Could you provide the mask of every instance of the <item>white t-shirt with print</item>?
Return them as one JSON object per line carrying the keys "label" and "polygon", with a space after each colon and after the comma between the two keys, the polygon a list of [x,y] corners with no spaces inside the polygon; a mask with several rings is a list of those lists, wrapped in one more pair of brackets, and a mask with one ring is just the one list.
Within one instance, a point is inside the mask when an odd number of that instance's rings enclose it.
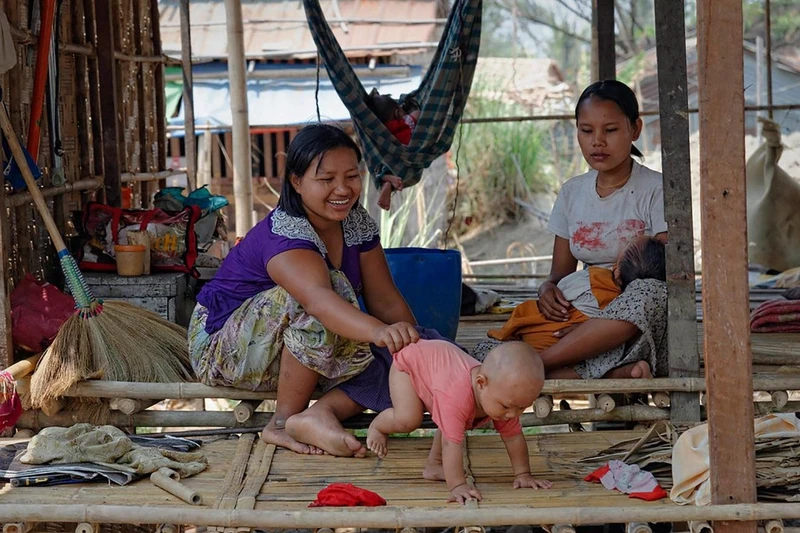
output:
{"label": "white t-shirt with print", "polygon": [[634,161],[631,177],[625,185],[605,198],[599,196],[596,189],[597,170],[593,170],[572,178],[563,184],[551,213],[548,230],[570,242],[570,249],[574,257],[585,264],[611,268],[626,245],[639,235],[653,235],[667,231],[664,210],[662,175]]}

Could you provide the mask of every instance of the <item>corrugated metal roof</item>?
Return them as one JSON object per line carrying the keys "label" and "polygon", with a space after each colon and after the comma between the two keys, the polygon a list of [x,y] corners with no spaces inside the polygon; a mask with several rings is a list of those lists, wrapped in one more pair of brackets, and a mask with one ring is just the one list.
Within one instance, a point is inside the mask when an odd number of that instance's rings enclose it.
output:
{"label": "corrugated metal roof", "polygon": [[[244,43],[246,55],[254,57],[266,53],[285,52],[285,58],[314,58],[315,45],[305,20],[305,14],[301,0],[242,0],[244,26]],[[396,44],[403,53],[409,53],[408,45],[437,42],[443,25],[434,23],[420,24],[360,23],[333,23],[334,34],[343,48],[367,48],[348,52],[348,56],[388,55],[396,51],[390,46]],[[442,13],[439,7],[443,0],[320,0],[323,10],[329,19],[398,21],[412,20],[435,21]],[[194,58],[226,58],[226,45],[225,8],[223,0],[195,0],[190,3],[192,50]],[[179,0],[159,0],[159,8],[163,48],[168,54],[180,51],[180,25]],[[370,53],[369,47],[376,45],[381,47]]]}

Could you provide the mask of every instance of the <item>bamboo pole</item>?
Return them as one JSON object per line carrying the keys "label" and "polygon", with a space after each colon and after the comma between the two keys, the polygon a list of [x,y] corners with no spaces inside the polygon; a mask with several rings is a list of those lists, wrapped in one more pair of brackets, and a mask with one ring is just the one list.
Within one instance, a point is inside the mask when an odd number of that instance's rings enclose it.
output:
{"label": "bamboo pole", "polygon": [[195,122],[193,88],[191,29],[189,0],[180,0],[179,8],[180,14],[181,58],[183,90],[183,102],[185,137],[185,151],[187,174],[187,180],[190,191],[197,188],[197,152],[195,128]]}
{"label": "bamboo pole", "polygon": [[480,523],[487,526],[565,523],[576,525],[618,523],[621,516],[630,521],[655,522],[696,521],[753,521],[779,518],[786,519],[800,518],[800,506],[795,503],[764,503],[676,507],[672,505],[621,507],[548,507],[504,506],[470,509],[462,507],[444,506],[437,508],[411,508],[407,507],[320,509],[268,511],[264,510],[222,510],[198,507],[98,505],[92,504],[16,504],[0,504],[0,515],[11,521],[36,520],[34,521],[151,524],[169,523],[176,524],[211,525],[220,524],[225,527],[293,528],[338,527],[396,528],[411,527],[447,527],[460,523]]}
{"label": "bamboo pole", "polygon": [[4,533],[27,533],[33,529],[34,524],[29,522],[11,522],[3,524],[2,531]]}
{"label": "bamboo pole", "polygon": [[15,381],[26,377],[34,371],[42,354],[40,353],[17,362],[5,369],[4,372],[8,373]]}
{"label": "bamboo pole", "polygon": [[243,423],[250,419],[262,402],[261,400],[242,400],[234,409],[234,417],[238,423]]}
{"label": "bamboo pole", "polygon": [[[82,191],[95,190],[103,186],[102,179],[96,178],[91,178],[68,183],[58,187],[51,187],[40,189],[42,196],[47,198],[74,191]],[[6,204],[10,207],[18,207],[27,204],[33,200],[30,192],[23,192],[10,195],[6,198]]]}
{"label": "bamboo pole", "polygon": [[[78,383],[64,394],[68,397],[112,398],[154,399],[176,399],[217,398],[235,400],[264,400],[277,398],[275,392],[262,392],[226,387],[214,387],[196,383],[149,383],[94,380]],[[704,392],[706,387],[704,378],[656,378],[652,379],[552,380],[546,380],[540,395],[573,393],[578,394],[602,392],[610,393],[661,392],[679,391],[684,392]],[[753,389],[759,391],[800,390],[800,375],[782,374],[758,374],[753,379]],[[315,399],[320,397],[315,393]]]}
{"label": "bamboo pole", "polygon": [[652,533],[652,530],[649,524],[645,522],[632,522],[626,524],[626,533]]}
{"label": "bamboo pole", "polygon": [[242,237],[249,231],[253,224],[253,196],[252,187],[249,118],[246,83],[245,55],[243,39],[242,9],[240,0],[225,0],[226,22],[228,42],[228,68],[233,140],[233,161],[234,171],[233,175],[235,206],[235,230],[237,236]]}
{"label": "bamboo pole", "polygon": [[151,172],[143,172],[133,173],[129,172],[121,173],[121,182],[126,183],[144,181],[155,181],[165,179],[171,177],[180,175],[184,173],[182,170],[163,170],[165,171]]}
{"label": "bamboo pole", "polygon": [[[241,425],[236,422],[232,412],[206,411],[162,411],[148,410],[128,416],[118,412],[111,412],[108,423],[120,427],[209,427],[232,428],[257,428],[265,426],[273,414],[256,412],[250,420]],[[522,425],[527,427],[601,421],[650,422],[669,419],[669,410],[646,405],[630,405],[619,407],[608,413],[598,409],[586,409],[554,411],[546,419],[538,419],[534,413],[525,413],[520,418]],[[82,412],[62,412],[49,416],[40,411],[24,411],[17,423],[17,427],[25,429],[38,429],[51,426],[68,427],[80,422],[92,422]],[[361,414],[346,420],[344,426],[351,428],[366,428],[374,418],[375,414]],[[426,416],[422,428],[434,428],[435,424]],[[786,408],[793,408],[797,402],[791,402]],[[770,407],[764,407],[768,413]]]}

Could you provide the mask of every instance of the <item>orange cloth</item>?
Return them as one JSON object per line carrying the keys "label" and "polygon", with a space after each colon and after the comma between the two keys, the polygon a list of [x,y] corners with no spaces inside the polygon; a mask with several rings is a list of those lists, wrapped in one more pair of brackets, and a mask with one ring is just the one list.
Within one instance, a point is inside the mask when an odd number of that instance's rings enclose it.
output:
{"label": "orange cloth", "polygon": [[[557,331],[567,326],[578,324],[586,321],[590,318],[574,307],[570,307],[568,320],[564,322],[553,321],[545,318],[538,307],[538,300],[528,300],[517,306],[509,319],[501,329],[488,331],[488,336],[500,341],[515,340],[520,340],[534,347],[537,351],[541,351],[554,345],[560,339],[552,335]],[[600,309],[604,309],[612,300],[618,296],[621,292],[614,280],[612,271],[605,268],[589,266],[589,279],[592,292],[597,300]]]}

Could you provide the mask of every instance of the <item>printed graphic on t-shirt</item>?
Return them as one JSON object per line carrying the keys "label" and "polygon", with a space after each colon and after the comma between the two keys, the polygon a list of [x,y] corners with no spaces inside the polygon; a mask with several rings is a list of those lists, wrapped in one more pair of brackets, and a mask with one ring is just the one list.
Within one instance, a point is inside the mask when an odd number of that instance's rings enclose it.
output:
{"label": "printed graphic on t-shirt", "polygon": [[628,243],[637,237],[645,233],[646,226],[644,221],[635,219],[627,219],[615,225],[611,221],[597,222],[578,222],[578,227],[572,234],[570,239],[574,248],[594,251],[603,250],[613,247],[623,248]]}

